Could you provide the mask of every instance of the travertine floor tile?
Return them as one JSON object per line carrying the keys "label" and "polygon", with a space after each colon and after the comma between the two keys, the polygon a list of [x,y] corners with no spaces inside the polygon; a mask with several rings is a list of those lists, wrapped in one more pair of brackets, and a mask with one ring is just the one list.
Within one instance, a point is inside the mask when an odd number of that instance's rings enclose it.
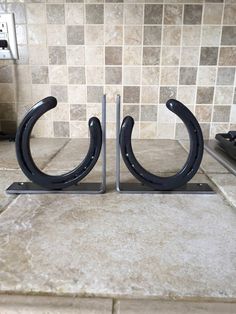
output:
{"label": "travertine floor tile", "polygon": [[[201,169],[208,173],[228,173],[228,170],[224,167],[217,161],[205,150],[204,149],[204,153],[201,165]],[[189,149],[189,141],[185,140],[181,140],[180,142],[183,147],[187,150]]]}
{"label": "travertine floor tile", "polygon": [[236,207],[236,176],[233,176],[235,175],[228,173],[230,174],[211,174],[209,175],[211,179],[217,186],[223,194],[232,205]]}
{"label": "travertine floor tile", "polygon": [[14,296],[0,295],[0,313],[3,314],[111,314],[112,310],[112,300],[107,299],[85,298],[79,298],[57,297],[43,297],[39,296],[35,297],[29,296]]}
{"label": "travertine floor tile", "polygon": [[12,195],[6,194],[5,190],[14,182],[17,181],[25,180],[24,177],[23,173],[19,170],[0,170],[0,213],[4,210],[9,203],[16,197],[16,195]]}
{"label": "travertine floor tile", "polygon": [[217,303],[208,303],[186,302],[167,302],[155,301],[133,300],[121,300],[120,303],[120,310],[119,314],[224,314],[234,314],[236,311],[236,304]]}
{"label": "travertine floor tile", "polygon": [[[40,168],[44,167],[49,160],[64,146],[68,139],[60,139],[52,138],[48,139],[38,138],[33,138],[30,143],[31,145],[31,151],[33,156],[36,163]],[[16,158],[15,146],[15,142],[0,141],[0,170],[13,169],[20,169]]]}
{"label": "travertine floor tile", "polygon": [[231,299],[236,298],[236,287],[235,283],[236,269],[233,257],[235,253],[236,229],[235,210],[227,204],[220,195],[125,195],[112,192],[102,195],[39,195],[21,195],[0,215],[0,291],[11,291],[25,293],[42,293],[87,295],[111,297],[116,296],[172,298],[184,298]]}

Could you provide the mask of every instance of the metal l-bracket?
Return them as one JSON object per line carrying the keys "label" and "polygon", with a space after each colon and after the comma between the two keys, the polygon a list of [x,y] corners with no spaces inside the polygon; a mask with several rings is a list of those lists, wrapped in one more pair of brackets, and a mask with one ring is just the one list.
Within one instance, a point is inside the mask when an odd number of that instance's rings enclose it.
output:
{"label": "metal l-bracket", "polygon": [[102,131],[102,147],[101,151],[102,169],[101,182],[79,182],[78,184],[72,185],[66,188],[62,189],[48,189],[41,186],[32,182],[15,182],[9,186],[6,190],[6,194],[100,194],[105,193],[106,189],[106,95],[103,95],[102,102],[102,119],[101,123]]}
{"label": "metal l-bracket", "polygon": [[117,192],[125,194],[215,194],[215,191],[206,183],[188,183],[181,187],[180,188],[168,191],[163,191],[155,190],[150,187],[139,182],[138,181],[134,183],[129,183],[121,182],[120,173],[120,155],[121,157],[120,148],[120,136],[121,114],[121,108],[120,95],[117,95],[116,102],[116,188]]}

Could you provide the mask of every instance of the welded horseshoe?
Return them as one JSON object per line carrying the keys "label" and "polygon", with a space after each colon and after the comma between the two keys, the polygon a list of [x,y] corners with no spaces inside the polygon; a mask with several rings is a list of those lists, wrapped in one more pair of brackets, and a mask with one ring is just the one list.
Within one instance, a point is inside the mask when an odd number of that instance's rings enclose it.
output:
{"label": "welded horseshoe", "polygon": [[34,105],[29,111],[23,119],[17,131],[16,138],[16,152],[19,165],[26,176],[33,182],[46,188],[53,189],[62,189],[77,183],[83,179],[92,169],[95,165],[100,155],[102,144],[102,128],[99,119],[95,117],[90,118],[88,125],[89,125],[90,135],[90,145],[87,154],[84,159],[76,168],[69,172],[61,175],[54,176],[43,173],[36,165],[33,160],[30,149],[30,135],[33,128],[38,119],[45,113],[51,109],[55,108],[57,104],[56,98],[50,96],[50,97],[45,98]]}
{"label": "welded horseshoe", "polygon": [[182,186],[188,182],[197,172],[201,163],[204,147],[204,143],[201,129],[197,120],[188,108],[178,101],[173,99],[167,100],[166,107],[175,114],[183,121],[188,131],[190,140],[190,149],[188,157],[182,169],[174,175],[167,177],[163,177],[157,176],[144,169],[137,160],[132,149],[131,138],[134,122],[133,118],[127,115],[123,120],[120,132],[120,147],[122,156],[125,163],[130,172],[142,183],[149,186],[155,190],[172,190]]}

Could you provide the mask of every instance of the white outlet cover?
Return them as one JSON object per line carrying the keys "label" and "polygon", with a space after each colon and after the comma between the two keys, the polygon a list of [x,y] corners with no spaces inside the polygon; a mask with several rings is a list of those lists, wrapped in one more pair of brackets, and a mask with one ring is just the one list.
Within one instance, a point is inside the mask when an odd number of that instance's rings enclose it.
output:
{"label": "white outlet cover", "polygon": [[0,48],[0,59],[18,59],[18,51],[16,35],[15,23],[14,14],[12,13],[4,13],[0,14],[0,39],[3,40],[7,40],[8,44],[8,48],[4,49]]}

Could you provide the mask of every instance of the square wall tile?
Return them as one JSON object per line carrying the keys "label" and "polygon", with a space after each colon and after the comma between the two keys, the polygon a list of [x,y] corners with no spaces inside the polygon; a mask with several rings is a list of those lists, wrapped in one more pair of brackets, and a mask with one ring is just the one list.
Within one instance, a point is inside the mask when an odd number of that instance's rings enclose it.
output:
{"label": "square wall tile", "polygon": [[177,67],[173,67],[169,66],[167,67],[161,67],[161,71],[160,82],[161,85],[177,85],[178,83],[178,78],[179,68]]}
{"label": "square wall tile", "polygon": [[204,14],[203,19],[203,23],[206,24],[221,24],[222,15],[223,9],[223,4],[216,4],[209,3],[205,4]]}
{"label": "square wall tile", "polygon": [[144,33],[143,44],[146,45],[152,46],[155,45],[161,45],[161,38],[162,28],[159,26],[144,26]]}
{"label": "square wall tile", "polygon": [[232,46],[236,45],[236,26],[223,26],[222,30],[221,45],[225,45]]}
{"label": "square wall tile", "polygon": [[140,99],[140,87],[134,86],[124,86],[123,89],[123,99],[124,103],[139,103]]}
{"label": "square wall tile", "polygon": [[81,104],[86,103],[86,93],[87,89],[85,85],[68,85],[68,102],[72,104],[79,103],[77,104],[83,103]]}
{"label": "square wall tile", "polygon": [[105,83],[108,84],[114,85],[116,84],[121,85],[122,83],[122,68],[120,67],[106,67],[105,70]]}
{"label": "square wall tile", "polygon": [[217,85],[232,85],[234,84],[235,72],[235,68],[219,68],[218,70],[217,81]]}
{"label": "square wall tile", "polygon": [[143,50],[143,65],[159,65],[160,63],[160,48],[158,47],[144,47]]}
{"label": "square wall tile", "polygon": [[124,47],[124,65],[141,65],[142,47],[134,47],[130,46],[132,47]]}
{"label": "square wall tile", "polygon": [[103,84],[104,80],[104,68],[101,66],[87,66],[86,69],[86,76],[87,84]]}
{"label": "square wall tile", "polygon": [[124,24],[130,25],[134,24],[135,25],[142,25],[143,23],[143,13],[144,7],[143,9],[143,4],[125,4],[124,7]]}
{"label": "square wall tile", "polygon": [[163,6],[164,5],[158,4],[145,4],[144,20],[144,24],[162,24]]}
{"label": "square wall tile", "polygon": [[49,64],[54,64],[58,65],[62,64],[66,64],[66,47],[62,46],[50,46],[49,48],[48,46],[49,54]]}
{"label": "square wall tile", "polygon": [[183,5],[173,4],[169,4],[164,6],[164,24],[171,24],[178,25],[182,24],[182,23]]}
{"label": "square wall tile", "polygon": [[155,105],[141,105],[141,121],[157,121],[157,106]]}
{"label": "square wall tile", "polygon": [[68,46],[66,47],[67,63],[69,65],[84,65],[85,63],[85,48],[82,46]]}
{"label": "square wall tile", "polygon": [[199,62],[199,52],[200,48],[198,47],[182,47],[181,55],[181,59],[180,64],[183,66],[198,66]]}
{"label": "square wall tile", "polygon": [[201,122],[211,122],[212,106],[206,105],[197,105],[195,111],[195,115],[198,121]]}
{"label": "square wall tile", "polygon": [[120,45],[120,47],[123,43],[123,26],[117,25],[106,25],[105,28],[105,45],[107,46]]}
{"label": "square wall tile", "polygon": [[87,86],[87,102],[94,103],[101,103],[102,98],[103,94],[103,87],[101,86]]}
{"label": "square wall tile", "polygon": [[213,115],[213,122],[228,122],[230,117],[230,108],[231,110],[230,106],[214,106]]}
{"label": "square wall tile", "polygon": [[83,4],[73,3],[67,3],[65,7],[65,11],[66,23],[68,25],[74,25],[78,24],[83,25],[84,23],[84,6]]}
{"label": "square wall tile", "polygon": [[123,4],[114,3],[108,3],[110,4],[105,4],[105,24],[115,24],[115,25],[119,24],[123,24],[123,8],[124,8]]}
{"label": "square wall tile", "polygon": [[236,66],[236,47],[222,47],[220,48],[219,65],[222,66]]}
{"label": "square wall tile", "polygon": [[48,84],[48,66],[35,66],[31,67],[32,80],[32,84]]}
{"label": "square wall tile", "polygon": [[37,24],[29,24],[28,27],[28,43],[31,45],[46,45],[47,38],[46,35],[46,25],[44,24],[41,25]]}
{"label": "square wall tile", "polygon": [[27,22],[29,24],[42,24],[46,23],[46,9],[45,4],[37,3],[29,3],[27,4],[26,4]]}
{"label": "square wall tile", "polygon": [[180,47],[162,47],[162,65],[179,65],[180,57]]}
{"label": "square wall tile", "polygon": [[197,104],[212,104],[213,100],[214,91],[214,87],[198,87],[197,90]]}
{"label": "square wall tile", "polygon": [[163,46],[180,46],[181,40],[181,27],[179,26],[164,26],[163,29],[163,37],[162,42]]}
{"label": "square wall tile", "polygon": [[84,45],[84,26],[70,25],[68,26],[67,27],[67,44],[70,45]]}
{"label": "square wall tile", "polygon": [[5,66],[0,68],[0,83],[13,83],[13,70],[12,66]]}
{"label": "square wall tile", "polygon": [[159,103],[165,103],[170,99],[176,99],[177,92],[177,88],[172,86],[161,86],[160,89],[160,94]]}
{"label": "square wall tile", "polygon": [[67,66],[63,65],[52,65],[50,66],[49,67],[49,80],[50,84],[67,84]]}
{"label": "square wall tile", "polygon": [[152,66],[146,67],[146,66],[142,68],[142,84],[145,85],[158,85],[159,83],[160,70],[159,67],[150,67]]}
{"label": "square wall tile", "polygon": [[47,9],[47,23],[50,24],[64,24],[65,22],[65,9],[64,4],[48,4],[46,5]]}
{"label": "square wall tile", "polygon": [[85,53],[85,64],[88,65],[96,65],[94,66],[104,65],[104,47],[100,46],[86,46]]}
{"label": "square wall tile", "polygon": [[54,133],[54,137],[65,138],[65,137],[69,137],[70,134],[69,129],[69,122],[61,121],[54,121],[53,124]]}
{"label": "square wall tile", "polygon": [[102,4],[86,4],[86,23],[89,24],[103,24],[104,22],[104,5]]}
{"label": "square wall tile", "polygon": [[141,67],[124,67],[123,72],[123,84],[126,85],[140,85],[141,77]]}
{"label": "square wall tile", "polygon": [[231,25],[236,24],[236,3],[232,4],[226,4],[224,10],[223,24],[226,24]]}
{"label": "square wall tile", "polygon": [[201,31],[201,27],[196,25],[192,26],[188,25],[190,26],[183,26],[182,44],[184,46],[191,46],[191,47],[195,46],[199,46],[200,44]]}
{"label": "square wall tile", "polygon": [[215,84],[216,78],[216,67],[210,67],[204,66],[203,68],[201,65],[198,69],[198,80],[197,84],[201,86],[204,85],[209,85],[211,86]]}
{"label": "square wall tile", "polygon": [[181,67],[180,70],[179,84],[182,85],[195,85],[196,83],[197,72],[197,68],[195,67]]}
{"label": "square wall tile", "polygon": [[215,93],[214,105],[215,104],[223,105],[227,104],[231,105],[233,102],[233,90],[234,90],[233,86],[216,86]]}
{"label": "square wall tile", "polygon": [[185,6],[184,4],[184,24],[190,24],[188,25],[195,24],[201,24],[202,16],[202,5],[190,5],[186,4]]}
{"label": "square wall tile", "polygon": [[86,105],[84,104],[71,104],[70,107],[70,120],[85,121],[86,121]]}
{"label": "square wall tile", "polygon": [[159,90],[158,86],[143,86],[141,96],[141,102],[143,103],[150,104],[150,103],[154,104],[158,104]]}
{"label": "square wall tile", "polygon": [[135,121],[139,121],[139,105],[124,105],[123,108],[123,115],[124,117],[128,115],[133,117]]}
{"label": "square wall tile", "polygon": [[53,96],[58,99],[56,100],[59,102],[67,102],[68,100],[68,93],[67,86],[59,85],[51,85],[51,92],[52,96]]}
{"label": "square wall tile", "polygon": [[47,42],[48,46],[62,46],[66,45],[66,26],[61,24],[48,24],[47,27]]}
{"label": "square wall tile", "polygon": [[218,47],[203,47],[201,48],[200,65],[215,65],[217,64],[218,52]]}
{"label": "square wall tile", "polygon": [[86,34],[85,39],[85,44],[88,45],[103,45],[104,43],[104,26],[102,25],[86,25],[85,30]]}
{"label": "square wall tile", "polygon": [[85,67],[77,67],[69,66],[68,69],[68,74],[69,84],[84,84],[86,83],[85,74]]}
{"label": "square wall tile", "polygon": [[122,47],[105,47],[105,64],[108,65],[121,65],[122,63]]}
{"label": "square wall tile", "polygon": [[202,46],[213,46],[218,47],[220,43],[221,31],[221,26],[203,26],[202,29]]}
{"label": "square wall tile", "polygon": [[142,26],[124,26],[124,41],[125,45],[141,45],[142,43]]}

